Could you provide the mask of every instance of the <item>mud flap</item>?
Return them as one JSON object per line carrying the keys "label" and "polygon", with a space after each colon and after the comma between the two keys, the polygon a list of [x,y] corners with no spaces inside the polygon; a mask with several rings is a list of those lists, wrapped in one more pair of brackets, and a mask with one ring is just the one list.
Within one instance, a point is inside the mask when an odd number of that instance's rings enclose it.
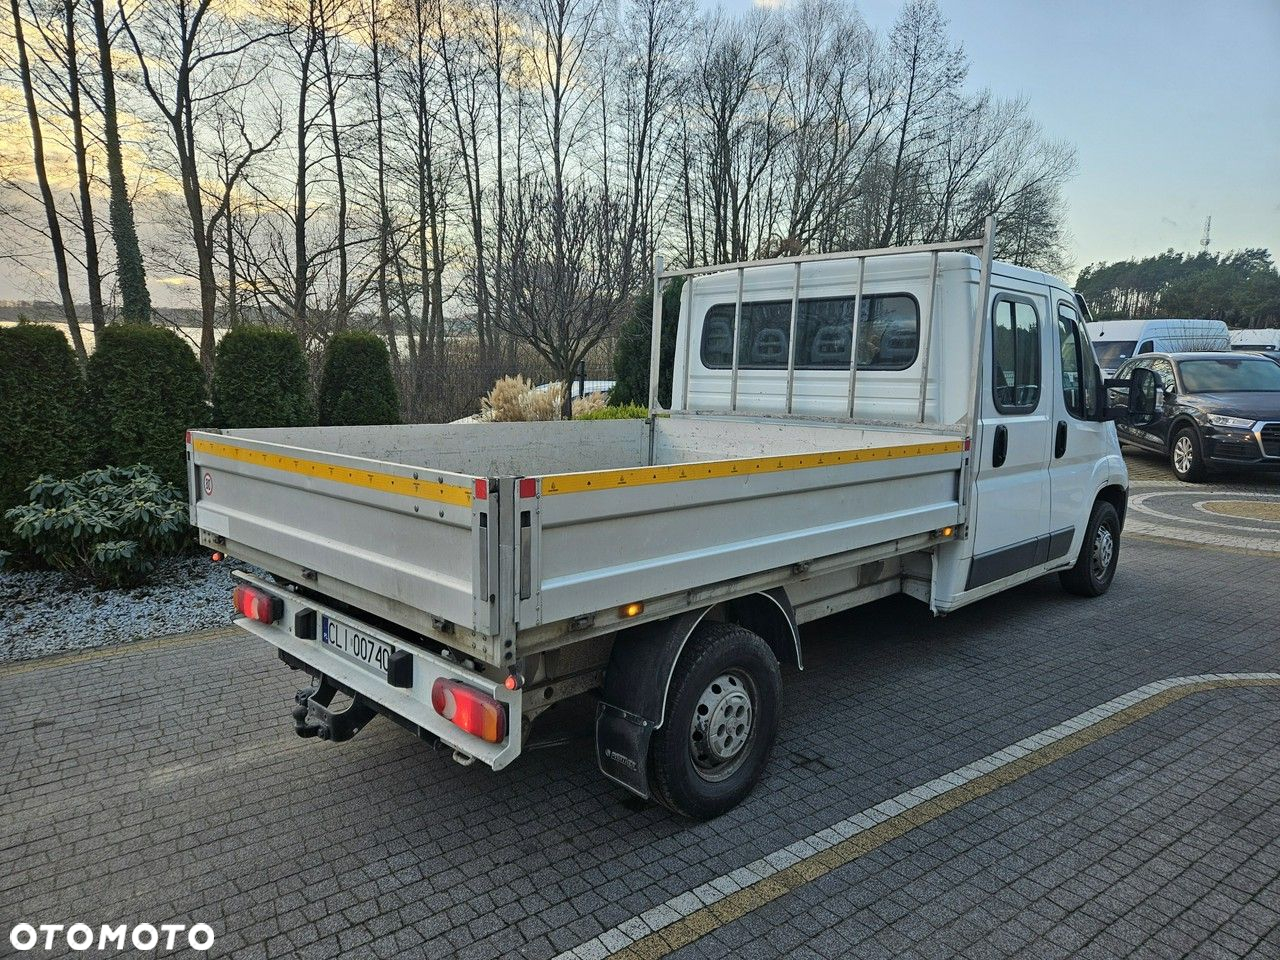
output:
{"label": "mud flap", "polygon": [[681,649],[705,611],[693,611],[665,620],[643,624],[620,635],[614,645],[610,661],[605,673],[603,696],[597,711],[596,744],[598,767],[605,776],[645,799],[650,797],[648,778],[648,751],[652,733],[663,723],[667,685]]}
{"label": "mud flap", "polygon": [[656,723],[601,701],[597,709],[596,728],[596,744],[598,767],[605,776],[643,798],[648,799],[650,795],[648,780],[648,749],[653,730],[657,727]]}

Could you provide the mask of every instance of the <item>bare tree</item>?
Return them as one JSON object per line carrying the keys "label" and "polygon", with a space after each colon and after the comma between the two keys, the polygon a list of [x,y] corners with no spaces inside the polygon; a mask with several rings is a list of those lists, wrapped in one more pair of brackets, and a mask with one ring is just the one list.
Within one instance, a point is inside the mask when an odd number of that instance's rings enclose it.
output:
{"label": "bare tree", "polygon": [[[214,268],[218,226],[227,215],[233,192],[252,159],[268,150],[280,135],[279,125],[259,137],[250,130],[248,92],[264,68],[250,56],[256,46],[273,36],[249,23],[224,17],[211,8],[212,0],[183,1],[172,5],[140,5],[124,18],[124,26],[136,55],[142,87],[167,127],[188,220],[199,287],[201,314],[200,358],[207,374],[212,372],[218,287]],[[234,155],[224,155],[219,190],[207,191],[201,167],[211,125],[223,134],[230,128],[237,134]],[[224,150],[230,146],[231,138],[221,134],[218,139]]]}
{"label": "bare tree", "polygon": [[[606,79],[605,90],[616,90],[621,103],[614,112],[621,122],[625,185],[626,222],[623,237],[626,263],[638,265],[652,260],[660,230],[664,224],[659,208],[660,196],[669,169],[676,155],[669,142],[676,123],[674,106],[682,97],[687,79],[680,65],[687,52],[688,32],[682,18],[685,11],[677,0],[635,0],[623,15],[620,30],[614,42],[620,47],[616,56],[621,82],[614,75]],[[632,278],[627,277],[626,286],[632,286]]]}
{"label": "bare tree", "polygon": [[899,90],[893,155],[888,165],[888,193],[878,238],[880,246],[886,246],[903,233],[899,225],[906,179],[914,164],[942,138],[945,125],[940,121],[951,114],[954,99],[967,74],[967,61],[961,47],[952,45],[946,33],[946,24],[934,0],[909,0],[898,18],[890,35],[889,48],[894,86]]}
{"label": "bare tree", "polygon": [[[531,346],[547,363],[557,379],[568,386],[579,365],[607,333],[617,328],[630,291],[623,280],[633,269],[622,261],[626,212],[605,198],[602,191],[575,187],[558,194],[549,182],[517,190],[509,215],[510,231],[507,268],[506,303],[502,316],[505,331]],[[563,416],[571,416],[571,391],[565,390]]]}
{"label": "bare tree", "polygon": [[344,35],[351,31],[353,15],[348,0],[318,0],[318,14],[320,38],[319,48],[326,106],[329,123],[329,145],[333,160],[337,207],[334,247],[337,257],[336,299],[333,310],[334,328],[340,331],[345,329],[352,304],[350,284],[351,269],[348,220],[349,206],[344,139],[344,126],[339,120],[340,98],[347,79],[340,62]]}
{"label": "bare tree", "polygon": [[23,19],[18,0],[11,0],[10,5],[13,20],[14,42],[17,54],[19,77],[22,88],[31,135],[33,169],[38,184],[45,213],[49,238],[51,243],[57,282],[65,318],[77,356],[82,362],[88,358],[76,312],[74,298],[71,290],[66,253],[56,201],[51,188],[46,163],[42,128],[34,91],[31,67],[23,27]]}
{"label": "bare tree", "polygon": [[[68,247],[67,255],[77,260],[85,271],[92,325],[96,336],[105,324],[102,290],[102,274],[97,241],[98,228],[94,218],[89,154],[85,129],[85,116],[82,104],[82,82],[76,29],[79,12],[79,0],[62,0],[56,5],[27,0],[27,9],[40,42],[38,49],[28,42],[28,56],[33,62],[33,80],[48,112],[60,115],[49,131],[74,160],[77,185],[78,212],[77,223],[82,243],[82,255],[78,256]],[[36,71],[43,73],[43,79],[35,77]]]}
{"label": "bare tree", "polygon": [[711,234],[708,255],[721,260],[746,259],[762,246],[769,232],[767,224],[761,236],[758,188],[766,181],[779,151],[794,129],[782,121],[783,86],[772,81],[782,67],[777,58],[782,48],[781,20],[771,11],[758,9],[739,21],[716,20],[711,23],[697,77],[698,104],[707,128],[704,137],[706,179],[710,197]]}

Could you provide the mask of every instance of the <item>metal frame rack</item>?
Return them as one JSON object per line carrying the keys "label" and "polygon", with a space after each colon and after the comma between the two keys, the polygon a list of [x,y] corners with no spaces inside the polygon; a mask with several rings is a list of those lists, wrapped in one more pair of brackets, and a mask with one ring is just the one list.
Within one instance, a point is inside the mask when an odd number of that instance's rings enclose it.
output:
{"label": "metal frame rack", "polygon": [[[995,238],[995,219],[988,216],[982,238],[970,240],[807,255],[666,270],[662,256],[655,258],[650,375],[649,409],[651,417],[664,411],[658,403],[659,372],[661,363],[662,313],[662,288],[667,280],[736,270],[737,280],[734,309],[732,361],[728,413],[738,413],[739,349],[745,271],[754,268],[783,265],[795,267],[792,289],[786,389],[785,414],[792,416],[796,365],[796,345],[802,268],[806,263],[857,260],[857,281],[851,335],[855,348],[851,350],[847,396],[847,418],[853,418],[857,379],[857,338],[862,306],[866,261],[871,258],[923,253],[931,254],[929,289],[922,338],[917,422],[924,423],[934,314],[939,253],[973,251],[979,254],[981,264],[971,376],[973,405],[969,413],[967,429],[972,436],[980,400],[977,390],[985,328],[983,321],[988,293]],[[686,356],[681,394],[686,402],[679,412],[689,413],[687,399],[692,357]]]}

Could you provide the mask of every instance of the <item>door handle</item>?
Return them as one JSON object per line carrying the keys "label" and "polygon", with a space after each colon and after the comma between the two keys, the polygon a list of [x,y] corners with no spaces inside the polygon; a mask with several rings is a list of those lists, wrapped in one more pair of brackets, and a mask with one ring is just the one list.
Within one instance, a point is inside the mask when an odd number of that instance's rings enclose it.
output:
{"label": "door handle", "polygon": [[992,466],[996,468],[1002,466],[1006,459],[1008,450],[1008,432],[1006,426],[1002,425],[997,425],[995,432],[992,453]]}
{"label": "door handle", "polygon": [[1065,453],[1067,448],[1068,432],[1067,423],[1064,421],[1059,421],[1057,425],[1055,444],[1055,458],[1061,458]]}

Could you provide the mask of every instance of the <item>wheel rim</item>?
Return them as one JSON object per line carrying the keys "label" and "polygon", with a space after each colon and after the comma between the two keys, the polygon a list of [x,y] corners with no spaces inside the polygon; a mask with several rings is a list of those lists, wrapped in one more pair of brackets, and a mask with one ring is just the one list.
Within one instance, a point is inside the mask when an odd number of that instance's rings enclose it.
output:
{"label": "wheel rim", "polygon": [[1173,452],[1173,459],[1174,469],[1181,474],[1186,474],[1191,470],[1194,459],[1194,449],[1190,437],[1184,434],[1178,437],[1175,442]]}
{"label": "wheel rim", "polygon": [[693,713],[689,736],[690,750],[695,769],[702,778],[711,781],[723,780],[734,773],[745,759],[753,731],[755,688],[749,677],[739,670],[731,669],[713,679],[699,697]]}
{"label": "wheel rim", "polygon": [[1105,524],[1100,524],[1095,535],[1091,556],[1091,571],[1096,581],[1104,582],[1110,569],[1115,553],[1115,538],[1109,526]]}

